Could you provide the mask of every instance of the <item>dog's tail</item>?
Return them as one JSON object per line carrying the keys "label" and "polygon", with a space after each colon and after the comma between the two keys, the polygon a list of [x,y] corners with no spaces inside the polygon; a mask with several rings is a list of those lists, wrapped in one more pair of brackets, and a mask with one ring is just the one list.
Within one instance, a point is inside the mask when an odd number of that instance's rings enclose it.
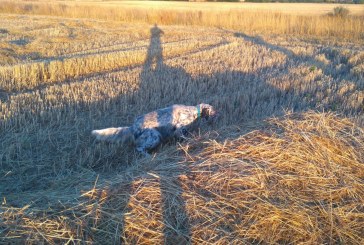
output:
{"label": "dog's tail", "polygon": [[110,142],[113,143],[130,144],[134,144],[135,140],[134,135],[130,127],[120,127],[116,128],[109,128],[97,130],[93,130],[92,133],[96,138],[97,140]]}

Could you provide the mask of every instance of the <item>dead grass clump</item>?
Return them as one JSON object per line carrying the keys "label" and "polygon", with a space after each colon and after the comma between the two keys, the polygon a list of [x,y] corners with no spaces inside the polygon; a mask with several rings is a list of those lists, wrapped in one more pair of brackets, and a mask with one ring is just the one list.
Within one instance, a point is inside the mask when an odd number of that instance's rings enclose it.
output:
{"label": "dead grass clump", "polygon": [[283,118],[274,118],[259,129],[243,135],[237,126],[219,130],[219,134],[206,134],[182,144],[180,150],[173,150],[167,147],[150,160],[141,160],[138,165],[124,173],[125,175],[110,179],[107,186],[96,186],[81,197],[78,205],[70,208],[55,206],[51,209],[27,211],[32,208],[17,209],[1,206],[1,234],[4,241],[28,240],[32,237],[51,243],[57,241],[92,242],[109,243],[118,242],[147,244],[152,243],[184,244],[188,242],[225,244],[230,243],[253,243],[286,244],[306,243],[310,244],[325,243],[362,244],[364,240],[364,153],[364,131],[349,120],[340,118],[332,114],[309,112],[301,115],[295,114],[287,115]]}
{"label": "dead grass clump", "polygon": [[334,8],[332,13],[329,13],[329,16],[336,17],[344,18],[348,17],[350,13],[349,9],[339,6],[341,7],[336,7]]}

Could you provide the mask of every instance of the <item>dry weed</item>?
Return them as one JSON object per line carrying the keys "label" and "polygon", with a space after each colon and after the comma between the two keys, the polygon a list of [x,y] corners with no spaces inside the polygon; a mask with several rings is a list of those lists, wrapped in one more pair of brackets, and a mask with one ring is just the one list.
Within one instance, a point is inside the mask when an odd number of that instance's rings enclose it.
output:
{"label": "dry weed", "polygon": [[160,153],[150,161],[140,161],[138,167],[109,180],[110,184],[103,187],[97,185],[78,199],[80,204],[68,208],[59,206],[40,213],[28,206],[18,209],[2,205],[2,217],[4,241],[11,240],[45,241],[49,243],[56,243],[60,241],[110,243],[118,242],[147,244],[165,242],[172,244],[189,242],[222,244],[231,243],[268,243],[272,244],[293,243],[340,243],[361,244],[363,240],[363,222],[364,170],[363,166],[364,132],[348,120],[339,118],[331,114],[320,114],[309,112],[301,115],[294,114],[272,119],[268,123],[245,135],[236,127],[223,129],[217,134],[206,134],[182,144],[180,150],[168,150]]}

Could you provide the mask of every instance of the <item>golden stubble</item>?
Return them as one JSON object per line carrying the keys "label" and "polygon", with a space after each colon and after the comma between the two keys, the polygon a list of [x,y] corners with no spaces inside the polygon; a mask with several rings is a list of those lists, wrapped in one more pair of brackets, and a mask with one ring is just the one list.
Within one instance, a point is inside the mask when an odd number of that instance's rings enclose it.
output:
{"label": "golden stubble", "polygon": [[[5,57],[0,65],[0,181],[2,230],[0,241],[10,242],[81,243],[160,243],[164,241],[225,244],[230,243],[338,243],[359,244],[363,242],[363,129],[363,94],[364,55],[361,44],[357,40],[300,38],[289,32],[272,35],[267,32],[229,30],[225,28],[171,25],[157,25],[164,32],[159,37],[160,47],[153,45],[151,34],[154,25],[89,19],[3,14],[0,23],[1,57]],[[215,128],[204,128],[188,141],[163,145],[149,160],[136,155],[132,149],[118,145],[96,144],[91,137],[91,130],[96,128],[128,126],[138,115],[176,103],[194,105],[202,102],[210,103],[220,111],[221,116]],[[267,30],[275,27],[262,21],[261,25]],[[147,60],[148,54],[156,59],[152,65]],[[53,11],[59,11],[56,3]],[[159,20],[157,16],[149,21]]]}

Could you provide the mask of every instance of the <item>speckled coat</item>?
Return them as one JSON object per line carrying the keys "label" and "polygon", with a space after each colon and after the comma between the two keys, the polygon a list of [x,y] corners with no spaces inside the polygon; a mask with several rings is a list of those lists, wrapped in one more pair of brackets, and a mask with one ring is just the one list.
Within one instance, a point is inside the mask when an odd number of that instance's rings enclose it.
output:
{"label": "speckled coat", "polygon": [[96,136],[97,139],[112,142],[118,142],[124,144],[134,144],[139,152],[147,155],[147,151],[154,149],[160,144],[172,138],[182,138],[187,137],[188,133],[200,126],[201,122],[208,122],[216,116],[216,112],[212,106],[207,104],[200,104],[195,106],[175,105],[150,112],[136,118],[132,126],[128,127],[111,128],[92,131],[92,134]]}

